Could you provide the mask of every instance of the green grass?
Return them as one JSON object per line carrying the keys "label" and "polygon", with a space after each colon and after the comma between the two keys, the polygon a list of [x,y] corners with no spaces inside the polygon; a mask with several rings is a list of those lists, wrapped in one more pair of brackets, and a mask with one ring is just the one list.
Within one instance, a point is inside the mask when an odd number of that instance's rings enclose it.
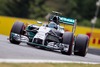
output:
{"label": "green grass", "polygon": [[60,63],[61,64],[54,63],[56,64],[52,63],[30,63],[24,64],[10,63],[0,63],[0,67],[100,67],[100,64],[78,64],[66,63],[62,64]]}

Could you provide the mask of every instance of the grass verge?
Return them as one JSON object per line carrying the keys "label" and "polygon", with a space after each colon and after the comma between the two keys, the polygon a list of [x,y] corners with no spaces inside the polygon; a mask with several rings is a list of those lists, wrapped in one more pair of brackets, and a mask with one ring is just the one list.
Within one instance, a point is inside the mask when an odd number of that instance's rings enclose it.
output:
{"label": "grass verge", "polygon": [[78,64],[66,63],[62,63],[64,64],[60,63],[59,64],[57,63],[27,63],[25,64],[21,63],[23,64],[19,63],[21,64],[15,63],[0,63],[0,67],[100,67],[100,64]]}

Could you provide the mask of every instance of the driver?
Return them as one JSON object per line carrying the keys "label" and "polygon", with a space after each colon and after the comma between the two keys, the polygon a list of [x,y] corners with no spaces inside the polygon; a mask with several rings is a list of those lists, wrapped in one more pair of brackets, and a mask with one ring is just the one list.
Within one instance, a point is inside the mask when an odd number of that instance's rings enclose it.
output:
{"label": "driver", "polygon": [[58,27],[56,23],[52,21],[48,24],[48,27],[56,29],[58,29]]}

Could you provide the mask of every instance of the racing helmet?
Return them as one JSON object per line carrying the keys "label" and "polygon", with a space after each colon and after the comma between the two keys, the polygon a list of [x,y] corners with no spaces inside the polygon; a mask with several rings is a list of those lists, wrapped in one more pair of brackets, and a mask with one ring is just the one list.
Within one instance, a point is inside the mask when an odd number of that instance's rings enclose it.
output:
{"label": "racing helmet", "polygon": [[53,19],[53,21],[57,24],[59,24],[59,17],[58,16],[54,16]]}
{"label": "racing helmet", "polygon": [[49,22],[52,21],[56,23],[58,26],[59,22],[59,17],[57,16],[50,16],[49,18]]}
{"label": "racing helmet", "polygon": [[58,29],[58,27],[56,23],[52,21],[48,24],[49,29],[50,28],[53,28]]}

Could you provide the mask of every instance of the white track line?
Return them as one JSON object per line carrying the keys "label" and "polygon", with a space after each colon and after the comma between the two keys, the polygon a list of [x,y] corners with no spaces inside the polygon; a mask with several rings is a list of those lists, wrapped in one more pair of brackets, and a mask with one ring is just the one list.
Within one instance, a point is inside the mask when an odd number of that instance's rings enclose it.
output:
{"label": "white track line", "polygon": [[37,60],[25,59],[0,59],[0,63],[76,63],[89,64],[100,64],[100,63],[90,62],[77,61],[67,61],[55,60]]}

